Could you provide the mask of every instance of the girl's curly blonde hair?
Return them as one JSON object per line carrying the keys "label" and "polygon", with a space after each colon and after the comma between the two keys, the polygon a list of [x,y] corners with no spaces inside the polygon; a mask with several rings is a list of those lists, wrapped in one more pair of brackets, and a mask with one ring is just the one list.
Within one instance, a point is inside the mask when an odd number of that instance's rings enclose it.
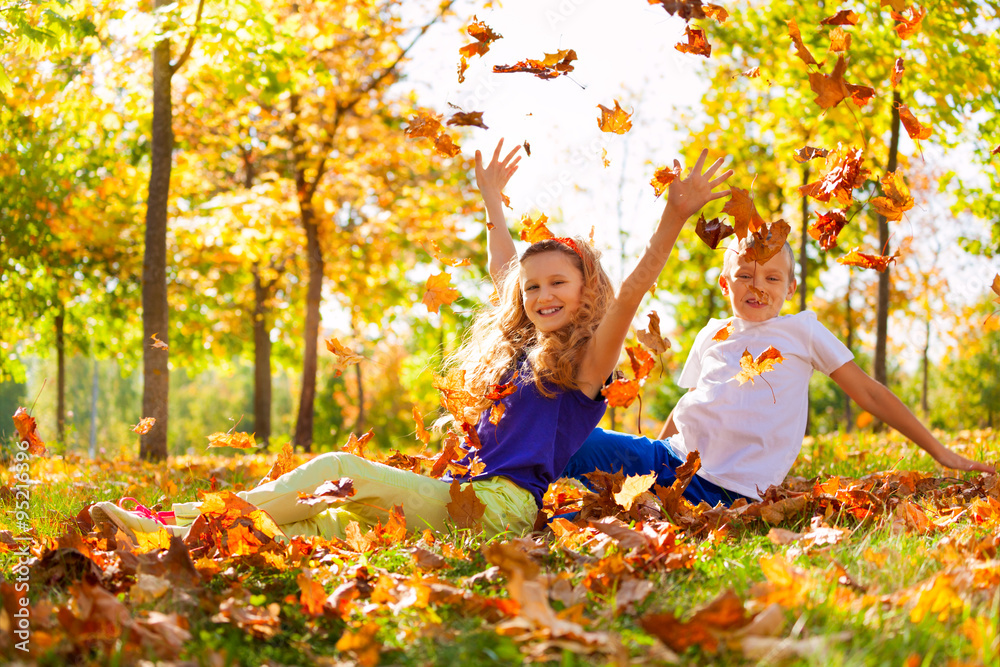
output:
{"label": "girl's curly blonde hair", "polygon": [[519,266],[513,263],[507,268],[497,289],[500,302],[480,310],[458,350],[450,357],[447,366],[465,371],[465,389],[480,400],[465,418],[470,422],[493,403],[485,397],[491,386],[510,381],[512,373],[523,356],[529,361],[535,385],[541,394],[547,397],[555,396],[554,388],[569,390],[578,388],[576,373],[585,347],[596,331],[614,297],[614,287],[600,264],[600,253],[581,238],[563,240],[549,239],[532,244],[520,257],[519,262],[546,252],[559,252],[570,258],[583,275],[580,304],[568,325],[548,333],[539,332],[528,317],[523,305]]}

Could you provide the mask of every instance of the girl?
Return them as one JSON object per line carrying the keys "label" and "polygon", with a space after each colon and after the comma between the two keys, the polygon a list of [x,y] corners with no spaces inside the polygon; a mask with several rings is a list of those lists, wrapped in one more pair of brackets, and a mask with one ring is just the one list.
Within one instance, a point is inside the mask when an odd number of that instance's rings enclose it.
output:
{"label": "girl", "polygon": [[[686,220],[708,202],[727,195],[729,190],[715,191],[732,173],[731,169],[714,179],[722,158],[702,172],[707,152],[703,151],[689,176],[672,182],[663,214],[636,268],[628,275],[616,296],[599,262],[599,254],[581,239],[549,239],[532,245],[518,258],[502,210],[501,192],[518,167],[517,147],[501,160],[502,139],[484,168],[481,152],[476,152],[476,179],[488,212],[488,267],[499,296],[499,303],[482,311],[448,365],[464,373],[465,401],[448,402],[455,417],[475,427],[482,448],[468,456],[479,459],[482,470],[466,479],[486,508],[482,521],[487,537],[507,531],[523,533],[531,529],[545,491],[602,418],[606,405],[599,392],[618,362],[623,343],[639,303],[661,271]],[[450,480],[433,479],[342,453],[327,453],[276,479],[236,495],[270,514],[286,534],[313,534],[342,537],[350,520],[365,525],[387,520],[390,507],[402,504],[409,530],[444,530],[449,518]],[[162,524],[147,511],[129,512],[111,502],[101,502],[89,510],[95,523],[112,522],[127,532],[160,530]],[[329,509],[297,503],[298,492],[311,492],[326,480],[352,478],[356,493],[349,501]],[[181,536],[197,515],[200,502],[173,505],[176,523],[167,529]]]}

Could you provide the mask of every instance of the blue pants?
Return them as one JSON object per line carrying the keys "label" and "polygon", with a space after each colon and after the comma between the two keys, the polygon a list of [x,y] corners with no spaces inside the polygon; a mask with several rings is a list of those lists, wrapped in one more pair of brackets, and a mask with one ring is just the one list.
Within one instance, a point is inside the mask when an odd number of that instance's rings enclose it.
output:
{"label": "blue pants", "polygon": [[[676,479],[675,469],[685,462],[669,447],[669,439],[662,441],[596,428],[570,460],[563,472],[563,476],[578,479],[591,488],[590,483],[582,476],[597,470],[613,473],[621,469],[626,476],[647,474],[657,472],[657,484],[669,487]],[[718,503],[728,506],[738,498],[744,498],[749,502],[754,502],[751,498],[723,488],[695,474],[683,494],[689,501],[696,505],[703,501],[714,507]]]}

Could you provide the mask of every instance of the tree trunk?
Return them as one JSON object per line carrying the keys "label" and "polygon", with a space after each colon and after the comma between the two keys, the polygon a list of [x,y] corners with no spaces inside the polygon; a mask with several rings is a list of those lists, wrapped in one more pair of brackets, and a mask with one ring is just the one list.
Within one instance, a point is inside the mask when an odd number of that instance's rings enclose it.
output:
{"label": "tree trunk", "polygon": [[[799,261],[799,269],[800,277],[798,286],[799,294],[799,312],[804,312],[807,308],[807,287],[808,269],[807,242],[809,238],[808,230],[809,212],[809,205],[807,196],[803,195],[801,199],[801,216],[802,218],[801,227]],[[805,185],[809,182],[810,172],[808,164],[804,164],[802,168],[802,184]]]}
{"label": "tree trunk", "polygon": [[295,446],[300,446],[306,452],[310,452],[313,438],[314,404],[316,390],[317,356],[324,263],[320,246],[318,225],[310,201],[300,201],[300,213],[307,240],[308,288],[307,286],[304,351],[301,392],[294,441]]}
{"label": "tree trunk", "polygon": [[[154,417],[157,425],[141,438],[140,458],[149,461],[161,461],[167,459],[168,406],[169,384],[168,364],[169,350],[151,347],[151,338],[154,334],[165,343],[169,342],[166,257],[167,212],[172,161],[173,136],[172,127],[170,41],[162,36],[153,47],[153,112],[151,142],[151,170],[148,184],[142,294],[143,314],[143,390],[142,417]],[[169,4],[171,0],[155,0],[154,6],[158,9]]]}
{"label": "tree trunk", "polygon": [[[890,291],[890,270],[888,268],[879,274],[877,314],[876,343],[874,366],[874,379],[883,384],[888,384],[886,355],[887,331]],[[886,167],[886,172],[894,172],[897,167],[897,158],[900,129],[900,120],[898,108],[902,104],[899,92],[894,92],[891,113],[891,133],[888,160]],[[878,221],[880,249],[883,254],[889,254],[889,229],[887,219],[879,214]]]}
{"label": "tree trunk", "polygon": [[253,271],[253,277],[255,304],[253,324],[254,341],[254,427],[256,438],[266,449],[269,445],[269,439],[271,432],[271,405],[272,401],[271,350],[269,312],[269,285],[264,285],[261,279],[259,265],[255,264]]}
{"label": "tree trunk", "polygon": [[[846,320],[847,326],[846,339],[845,343],[848,349],[853,353],[853,337],[854,333],[853,322],[853,316],[851,302],[853,275],[853,269],[848,268],[849,272],[845,301],[846,307]],[[853,428],[852,401],[851,397],[844,393],[844,404],[845,432],[850,433]]]}
{"label": "tree trunk", "polygon": [[55,325],[57,360],[57,440],[65,446],[66,442],[65,425],[65,341],[64,337],[65,307],[61,302],[55,320]]}

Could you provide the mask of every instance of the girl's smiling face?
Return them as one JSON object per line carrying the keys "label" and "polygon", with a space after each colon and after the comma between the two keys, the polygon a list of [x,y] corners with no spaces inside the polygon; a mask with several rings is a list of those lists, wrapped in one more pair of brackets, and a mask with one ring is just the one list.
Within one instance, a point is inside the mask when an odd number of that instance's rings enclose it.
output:
{"label": "girl's smiling face", "polygon": [[557,330],[570,323],[573,315],[580,306],[583,283],[583,275],[569,256],[565,253],[557,251],[549,251],[530,256],[520,263],[520,280],[523,307],[529,319],[540,332],[549,332]]}
{"label": "girl's smiling face", "polygon": [[733,314],[742,319],[755,322],[763,322],[778,315],[785,300],[792,298],[796,288],[796,282],[792,276],[791,260],[787,252],[783,250],[763,264],[738,258],[731,262],[731,267],[718,278],[723,294],[729,298]]}

